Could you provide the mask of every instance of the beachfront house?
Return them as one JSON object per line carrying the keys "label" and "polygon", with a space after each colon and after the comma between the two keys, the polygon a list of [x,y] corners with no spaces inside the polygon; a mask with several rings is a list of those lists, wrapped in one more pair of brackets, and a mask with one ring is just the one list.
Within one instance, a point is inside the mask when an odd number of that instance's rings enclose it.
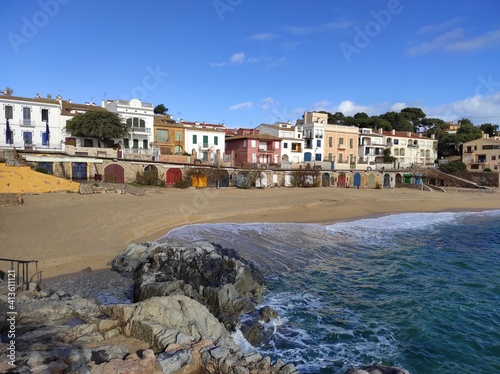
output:
{"label": "beachfront house", "polygon": [[130,100],[102,100],[102,107],[111,112],[118,113],[123,120],[131,126],[130,135],[119,142],[124,154],[132,154],[141,155],[145,158],[152,159],[154,141],[153,143],[154,113],[153,104],[143,102],[138,99],[132,99]]}
{"label": "beachfront house", "polygon": [[263,167],[267,167],[271,164],[280,165],[281,149],[282,139],[272,135],[264,134],[260,134],[259,130],[253,129],[245,129],[241,128],[236,131],[236,136],[226,138],[225,147],[226,154],[232,154],[235,166],[247,166],[249,165]]}
{"label": "beachfront house", "polygon": [[154,144],[159,150],[160,155],[181,155],[185,153],[185,135],[184,126],[173,119],[171,115],[154,115]]}
{"label": "beachfront house", "polygon": [[59,95],[55,100],[48,94],[46,98],[42,98],[38,93],[34,98],[21,97],[12,95],[12,91],[6,90],[0,97],[0,106],[1,110],[0,119],[0,130],[2,135],[0,139],[0,146],[2,147],[29,150],[42,150],[48,152],[62,150],[63,145],[63,141],[61,121],[61,103],[62,99]]}
{"label": "beachfront house", "polygon": [[216,164],[222,161],[224,154],[225,134],[225,126],[222,124],[210,124],[202,122],[188,122],[180,120],[185,132],[185,151],[191,154],[193,160],[198,160],[201,162],[211,164]]}
{"label": "beachfront house", "polygon": [[386,148],[390,150],[391,155],[396,158],[395,165],[396,168],[405,168],[414,166],[425,167],[432,167],[437,157],[437,140],[434,139],[434,135],[430,138],[417,133],[396,131],[395,130],[385,131],[379,128],[378,133],[384,136]]}
{"label": "beachfront house", "polygon": [[358,127],[329,124],[327,124],[324,129],[325,133],[324,150],[324,168],[328,168],[342,170],[356,169],[358,154],[358,137],[359,131]]}
{"label": "beachfront house", "polygon": [[483,134],[482,138],[470,141],[463,144],[463,149],[462,160],[465,164],[468,171],[483,171],[486,169],[493,171],[500,172],[500,137],[490,138],[488,134]]}
{"label": "beachfront house", "polygon": [[362,168],[368,170],[375,169],[376,159],[378,157],[384,157],[385,141],[384,136],[376,131],[370,128],[360,128],[359,131],[358,156],[358,169]]}
{"label": "beachfront house", "polygon": [[302,163],[304,160],[303,150],[304,146],[302,127],[291,125],[290,122],[277,122],[273,124],[262,124],[256,127],[260,134],[265,134],[274,136],[282,139],[281,153],[280,158],[282,167],[293,167],[294,164]]}
{"label": "beachfront house", "polygon": [[302,119],[297,120],[296,125],[300,128],[303,133],[304,145],[304,162],[314,166],[319,166],[324,158],[324,138],[325,128],[328,122],[328,113],[309,112],[305,112]]}

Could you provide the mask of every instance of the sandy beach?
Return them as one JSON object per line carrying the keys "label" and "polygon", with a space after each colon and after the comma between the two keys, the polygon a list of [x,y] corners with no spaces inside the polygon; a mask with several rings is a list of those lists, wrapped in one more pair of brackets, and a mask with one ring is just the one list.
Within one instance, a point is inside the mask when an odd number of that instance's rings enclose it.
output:
{"label": "sandy beach", "polygon": [[[285,222],[324,223],[399,212],[434,212],[460,210],[483,210],[500,209],[500,193],[468,192],[430,192],[406,189],[376,190],[324,188],[301,189],[295,188],[244,189],[225,188],[221,189],[164,189],[148,190],[145,196],[112,193],[83,195],[71,193],[58,193],[24,196],[24,206],[0,207],[0,257],[27,260],[37,260],[44,279],[82,271],[89,268],[96,270],[108,268],[107,263],[129,244],[156,240],[175,228],[188,224],[218,222],[244,223],[249,222]],[[5,270],[9,264],[2,262],[0,269]]]}

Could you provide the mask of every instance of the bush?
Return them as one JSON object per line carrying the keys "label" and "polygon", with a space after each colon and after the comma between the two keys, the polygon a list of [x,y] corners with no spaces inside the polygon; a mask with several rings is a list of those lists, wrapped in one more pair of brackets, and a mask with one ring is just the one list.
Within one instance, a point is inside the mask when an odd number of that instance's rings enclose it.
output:
{"label": "bush", "polygon": [[175,181],[174,187],[177,188],[186,189],[190,187],[191,187],[191,178],[189,177],[190,178],[185,178],[176,182]]}
{"label": "bush", "polygon": [[467,170],[466,166],[463,162],[459,161],[455,161],[447,164],[443,164],[439,166],[439,170],[443,172],[451,174],[462,171],[466,171]]}
{"label": "bush", "polygon": [[485,168],[484,167],[483,172],[491,172],[493,171],[489,168]]}
{"label": "bush", "polygon": [[165,185],[165,181],[158,178],[158,174],[153,172],[142,172],[137,171],[136,174],[136,178],[134,182],[139,185],[152,186],[157,186],[164,187]]}

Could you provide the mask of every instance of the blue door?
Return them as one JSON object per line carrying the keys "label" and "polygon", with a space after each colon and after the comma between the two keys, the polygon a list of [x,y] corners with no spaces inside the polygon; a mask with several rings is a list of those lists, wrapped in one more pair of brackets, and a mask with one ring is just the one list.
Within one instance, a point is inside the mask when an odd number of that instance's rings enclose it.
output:
{"label": "blue door", "polygon": [[87,163],[78,162],[74,162],[72,165],[72,180],[87,180]]}
{"label": "blue door", "polygon": [[361,184],[361,175],[358,173],[357,172],[354,176],[354,187],[359,187]]}
{"label": "blue door", "polygon": [[305,152],[304,155],[304,161],[306,162],[310,162],[312,160],[312,156],[311,152]]}

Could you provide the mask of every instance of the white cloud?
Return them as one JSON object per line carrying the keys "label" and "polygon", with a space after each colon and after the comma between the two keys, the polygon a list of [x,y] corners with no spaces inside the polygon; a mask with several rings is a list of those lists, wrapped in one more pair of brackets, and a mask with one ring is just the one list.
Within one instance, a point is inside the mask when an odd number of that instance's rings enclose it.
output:
{"label": "white cloud", "polygon": [[459,52],[464,52],[487,49],[491,47],[500,46],[500,29],[492,31],[479,36],[463,40],[458,41],[451,43],[444,48],[448,51]]}
{"label": "white cloud", "polygon": [[220,63],[211,63],[211,66],[214,67],[222,67],[226,65],[226,63],[224,62]]}
{"label": "white cloud", "polygon": [[423,55],[436,50],[440,50],[450,52],[466,52],[489,49],[491,48],[500,47],[500,29],[494,30],[475,37],[465,37],[463,28],[457,27],[440,35],[434,39],[414,45],[406,49],[405,52],[407,55],[414,56]]}
{"label": "white cloud", "polygon": [[232,111],[233,111],[245,109],[249,109],[249,108],[253,107],[253,103],[251,101],[247,101],[237,104],[233,105],[227,110]]}
{"label": "white cloud", "polygon": [[463,36],[463,28],[456,28],[435,38],[430,41],[421,43],[410,47],[406,49],[405,53],[411,56],[416,56],[426,54],[440,48],[446,48],[446,45],[459,38]]}
{"label": "white cloud", "polygon": [[245,53],[241,52],[239,52],[234,54],[230,57],[230,61],[233,63],[238,64],[242,64],[244,63],[246,58]]}
{"label": "white cloud", "polygon": [[260,101],[260,108],[263,110],[269,110],[271,109],[278,104],[273,98],[269,97],[265,98]]}
{"label": "white cloud", "polygon": [[331,106],[332,105],[330,101],[326,100],[322,100],[313,104],[313,111],[328,111],[328,110]]}
{"label": "white cloud", "polygon": [[266,32],[268,33],[257,33],[252,35],[248,37],[249,40],[260,41],[270,41],[274,40],[280,36],[278,34],[270,33]]}
{"label": "white cloud", "polygon": [[427,25],[420,28],[417,32],[419,34],[442,33],[441,32],[455,26],[461,19],[458,17],[451,19],[438,24]]}
{"label": "white cloud", "polygon": [[408,107],[408,105],[406,103],[398,102],[390,106],[389,110],[392,111],[396,112],[400,112],[403,109]]}
{"label": "white cloud", "polygon": [[500,124],[500,116],[498,109],[500,106],[500,91],[485,96],[477,95],[450,103],[439,105],[432,107],[422,108],[428,117],[433,118],[433,117],[442,119],[446,121],[456,121],[462,118],[469,118],[475,125],[489,122],[493,123]]}

